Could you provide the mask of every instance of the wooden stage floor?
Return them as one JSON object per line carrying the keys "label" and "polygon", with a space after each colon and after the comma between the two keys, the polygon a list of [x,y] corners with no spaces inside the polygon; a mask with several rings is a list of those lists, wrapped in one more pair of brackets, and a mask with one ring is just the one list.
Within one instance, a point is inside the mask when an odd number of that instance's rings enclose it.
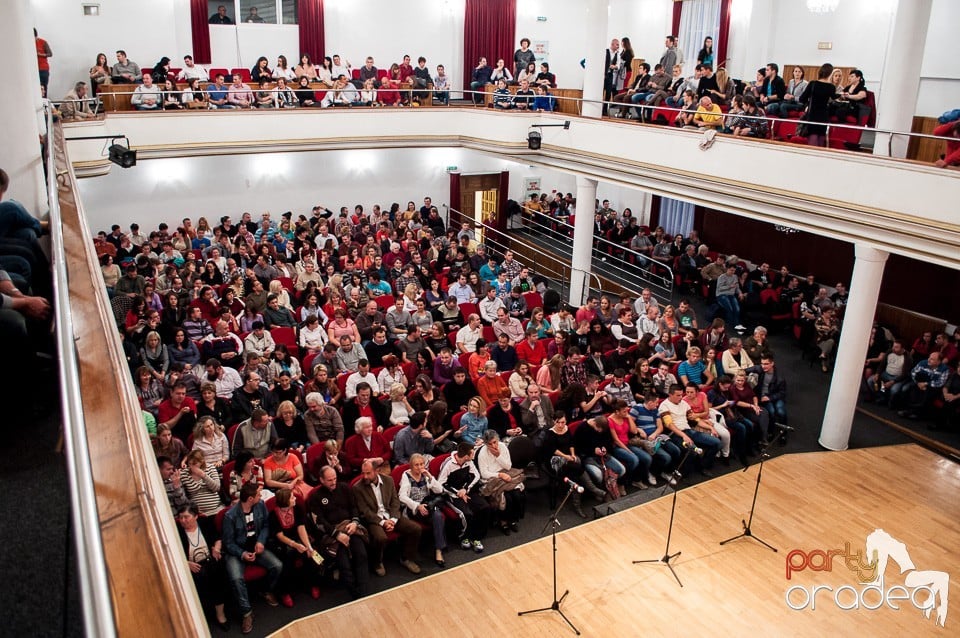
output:
{"label": "wooden stage floor", "polygon": [[[884,591],[913,576],[921,581],[928,569],[957,577],[954,592],[960,585],[960,466],[913,444],[838,452],[821,452],[782,456],[766,463],[753,533],[780,549],[776,554],[748,537],[721,547],[719,541],[741,532],[740,521],[749,510],[757,469],[729,474],[680,492],[671,552],[683,551],[673,563],[684,586],[682,590],[664,564],[632,564],[631,560],[662,557],[671,500],[668,496],[558,534],[559,591],[571,590],[562,609],[585,636],[734,636],[758,631],[765,636],[865,635],[884,636],[958,635],[960,612],[956,599],[942,629],[907,600],[896,600],[897,595],[914,592],[913,586],[893,590],[893,609],[884,604],[877,610],[851,609],[864,587],[839,555],[832,559],[832,571],[799,568],[808,563],[823,567],[818,550],[864,551],[868,535],[880,528],[904,544],[917,570],[904,575],[892,558],[885,569]],[[506,636],[553,637],[574,635],[555,611],[518,618],[517,611],[547,606],[551,601],[550,541],[547,537],[334,609],[301,619],[273,634],[283,638],[307,636],[407,636],[447,638],[451,636]],[[871,608],[882,602],[878,593],[871,590],[858,599]],[[813,610],[807,599],[815,586],[830,586],[815,593]],[[788,556],[797,569],[786,579]],[[789,588],[791,603],[800,610],[791,609],[785,599]]]}

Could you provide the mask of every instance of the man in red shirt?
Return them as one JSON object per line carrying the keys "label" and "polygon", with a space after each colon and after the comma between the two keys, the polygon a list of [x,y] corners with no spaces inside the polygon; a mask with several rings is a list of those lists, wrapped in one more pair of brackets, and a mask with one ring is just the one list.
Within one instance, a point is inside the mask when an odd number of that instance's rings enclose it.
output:
{"label": "man in red shirt", "polygon": [[531,327],[526,330],[526,338],[516,346],[518,360],[525,361],[532,366],[538,366],[546,364],[547,355],[545,346],[537,338],[538,331],[536,327]]}
{"label": "man in red shirt", "polygon": [[157,422],[168,426],[177,438],[186,443],[194,428],[196,422],[197,408],[194,400],[187,396],[187,385],[179,381],[174,386],[169,397],[158,406]]}
{"label": "man in red shirt", "polygon": [[40,85],[46,89],[48,85],[50,68],[48,59],[52,57],[52,51],[47,41],[39,37],[36,29],[34,29],[35,40],[38,63]]}
{"label": "man in red shirt", "polygon": [[587,299],[585,305],[579,308],[576,313],[575,318],[577,325],[585,321],[589,323],[597,317],[597,308],[599,301],[597,297],[591,294]]}

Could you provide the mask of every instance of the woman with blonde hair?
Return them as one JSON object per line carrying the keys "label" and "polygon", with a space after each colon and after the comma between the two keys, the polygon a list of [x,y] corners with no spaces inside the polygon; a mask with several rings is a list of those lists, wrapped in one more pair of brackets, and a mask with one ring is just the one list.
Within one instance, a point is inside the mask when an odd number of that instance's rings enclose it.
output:
{"label": "woman with blonde hair", "polygon": [[192,450],[186,457],[184,467],[180,470],[182,487],[190,500],[198,509],[201,516],[213,516],[223,507],[219,496],[221,482],[217,469],[206,463],[204,452],[197,450]]}
{"label": "woman with blonde hair", "polygon": [[289,295],[287,291],[279,280],[272,280],[269,285],[269,293],[277,296],[280,308],[286,308],[292,312],[293,312],[293,307],[291,303]]}
{"label": "woman with blonde hair", "polygon": [[391,425],[409,424],[411,416],[415,411],[407,399],[405,387],[398,383],[390,387],[389,396],[391,412],[389,418]]}
{"label": "woman with blonde hair", "polygon": [[200,451],[204,456],[206,465],[220,468],[230,457],[230,447],[224,432],[224,428],[210,416],[203,416],[198,419],[194,428],[192,451]]}
{"label": "woman with blonde hair", "polygon": [[416,301],[422,292],[416,284],[411,282],[406,285],[403,292],[404,300],[404,310],[407,312],[413,313],[417,311],[417,305]]}

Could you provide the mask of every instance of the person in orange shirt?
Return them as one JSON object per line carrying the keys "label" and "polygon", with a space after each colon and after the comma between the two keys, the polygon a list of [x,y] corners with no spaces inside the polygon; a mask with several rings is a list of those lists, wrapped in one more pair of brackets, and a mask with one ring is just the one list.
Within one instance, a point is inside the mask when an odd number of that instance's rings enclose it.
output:
{"label": "person in orange shirt", "polygon": [[476,351],[469,356],[467,360],[467,366],[468,373],[472,381],[476,383],[483,373],[485,368],[486,363],[490,360],[491,354],[489,345],[482,339],[478,339]]}
{"label": "person in orange shirt", "polygon": [[531,366],[540,366],[545,364],[547,358],[546,347],[537,339],[538,331],[536,327],[529,327],[526,332],[526,339],[516,346],[517,356],[519,360],[525,361]]}
{"label": "person in orange shirt", "polygon": [[484,367],[484,373],[475,383],[479,396],[489,405],[495,404],[499,399],[502,390],[506,389],[509,393],[509,388],[505,382],[498,373],[495,361],[487,361]]}
{"label": "person in orange shirt", "polygon": [[48,85],[49,79],[50,68],[48,59],[53,56],[52,51],[47,41],[39,37],[35,27],[34,32],[38,64],[40,85],[46,89]]}

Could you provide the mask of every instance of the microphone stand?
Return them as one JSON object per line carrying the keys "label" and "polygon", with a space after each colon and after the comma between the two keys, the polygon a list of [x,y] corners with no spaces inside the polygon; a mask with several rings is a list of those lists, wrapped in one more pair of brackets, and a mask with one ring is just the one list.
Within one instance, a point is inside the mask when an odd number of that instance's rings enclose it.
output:
{"label": "microphone stand", "polygon": [[685,467],[685,463],[694,447],[685,447],[685,454],[675,469],[672,474],[672,480],[668,482],[661,495],[668,489],[672,487],[673,491],[671,510],[665,549],[664,554],[661,558],[644,560],[634,560],[632,564],[649,563],[656,563],[665,565],[671,572],[681,587],[684,587],[670,561],[681,555],[682,552],[670,553],[670,546],[677,502],[678,482],[681,477],[679,470],[680,467]]}
{"label": "microphone stand", "polygon": [[518,612],[518,616],[520,616],[547,611],[556,611],[570,627],[577,636],[581,635],[581,633],[565,614],[560,607],[566,597],[569,593],[569,590],[565,591],[558,599],[557,594],[557,532],[560,526],[558,516],[564,507],[568,499],[576,488],[575,484],[571,484],[566,495],[548,521],[541,533],[545,532],[548,527],[552,528],[552,558],[553,580],[553,599],[551,605],[546,607]]}
{"label": "microphone stand", "polygon": [[[741,521],[744,530],[741,533],[720,542],[721,546],[740,538],[747,537],[755,540],[776,553],[778,549],[754,535],[751,528],[756,506],[757,500],[763,469],[764,461],[770,458],[770,454],[766,452],[770,443],[763,443],[761,447],[759,467],[754,490],[752,503],[748,519]],[[777,436],[774,440],[779,439],[786,430],[781,430],[781,434]]]}

